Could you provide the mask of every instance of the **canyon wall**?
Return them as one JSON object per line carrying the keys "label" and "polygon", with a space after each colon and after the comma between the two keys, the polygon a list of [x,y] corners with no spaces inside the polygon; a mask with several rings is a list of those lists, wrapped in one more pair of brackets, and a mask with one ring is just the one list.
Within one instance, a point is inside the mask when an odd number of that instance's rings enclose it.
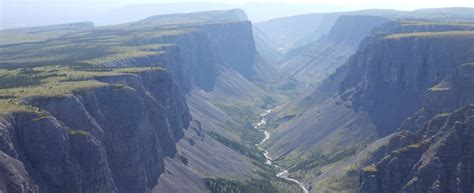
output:
{"label": "canyon wall", "polygon": [[24,103],[38,108],[41,113],[14,112],[2,117],[2,142],[3,160],[6,164],[2,166],[4,170],[11,172],[12,176],[7,176],[5,190],[8,192],[148,192],[156,183],[163,169],[163,160],[165,156],[173,156],[176,151],[175,142],[182,138],[184,129],[188,127],[191,118],[184,98],[168,73],[159,71],[129,75],[96,78],[111,85],[88,90],[80,90],[69,96],[24,98]]}
{"label": "canyon wall", "polygon": [[[21,105],[32,109],[27,111],[8,111],[1,115],[0,128],[0,180],[0,192],[120,192],[135,193],[172,191],[176,192],[207,191],[203,180],[207,175],[228,176],[252,173],[246,169],[251,164],[248,158],[210,138],[205,138],[199,120],[192,120],[186,97],[191,97],[192,92],[211,91],[218,85],[223,85],[232,91],[241,79],[252,88],[258,88],[249,80],[258,78],[258,69],[255,65],[258,55],[255,49],[251,24],[240,10],[222,11],[150,17],[144,20],[123,25],[81,29],[85,31],[65,31],[62,37],[50,37],[71,49],[57,51],[59,58],[65,54],[69,60],[53,60],[47,64],[40,63],[35,65],[74,65],[80,62],[99,61],[90,66],[81,63],[81,67],[92,73],[114,69],[143,67],[148,68],[162,67],[162,69],[109,75],[93,76],[90,81],[100,82],[101,86],[79,89],[64,95],[34,95],[27,97],[20,97]],[[12,58],[17,58],[16,51],[32,53],[25,58],[37,62],[35,56],[47,54],[33,47],[23,46],[22,41],[12,46],[15,52],[3,53]],[[126,58],[107,55],[110,49],[121,49],[125,46],[131,50]],[[86,55],[82,52],[73,53],[83,42],[88,43],[94,55]],[[58,47],[54,42],[50,44],[39,41],[33,44],[44,50]],[[28,65],[5,59],[1,61],[12,68],[20,68]],[[207,103],[193,108],[195,112],[207,109]],[[172,180],[178,174],[181,181]],[[209,152],[215,156],[208,157]]]}

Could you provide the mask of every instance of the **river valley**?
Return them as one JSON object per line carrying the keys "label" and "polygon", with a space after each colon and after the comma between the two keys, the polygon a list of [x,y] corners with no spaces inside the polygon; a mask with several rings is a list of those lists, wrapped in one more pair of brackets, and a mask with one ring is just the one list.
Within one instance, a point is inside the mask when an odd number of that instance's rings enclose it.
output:
{"label": "river valley", "polygon": [[277,108],[275,108],[267,110],[265,113],[260,114],[260,122],[259,122],[255,125],[255,129],[259,131],[264,133],[264,138],[258,143],[254,145],[262,152],[266,159],[265,164],[272,166],[278,169],[280,171],[275,175],[279,178],[298,184],[298,185],[304,193],[309,193],[308,189],[304,186],[304,183],[293,178],[289,177],[289,173],[288,170],[277,165],[272,162],[273,159],[269,154],[268,150],[267,150],[262,147],[265,142],[270,138],[271,133],[261,128],[267,124],[267,122],[266,117],[276,109]]}

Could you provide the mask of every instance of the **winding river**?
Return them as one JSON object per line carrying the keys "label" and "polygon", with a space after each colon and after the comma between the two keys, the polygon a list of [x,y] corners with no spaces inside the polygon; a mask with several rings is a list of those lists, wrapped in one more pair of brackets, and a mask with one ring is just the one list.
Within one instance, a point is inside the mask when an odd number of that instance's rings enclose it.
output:
{"label": "winding river", "polygon": [[279,178],[298,184],[298,186],[302,189],[304,193],[309,193],[303,183],[293,178],[289,177],[289,175],[288,170],[281,167],[273,163],[272,164],[272,159],[269,155],[269,152],[265,149],[262,148],[263,143],[267,141],[270,137],[270,133],[269,132],[262,129],[261,128],[261,127],[267,125],[266,118],[274,109],[269,109],[271,110],[268,110],[264,113],[260,115],[261,119],[260,122],[257,123],[254,128],[259,131],[264,133],[266,135],[265,136],[260,143],[255,144],[256,147],[261,151],[262,151],[266,159],[265,164],[272,166],[281,171],[275,175]]}

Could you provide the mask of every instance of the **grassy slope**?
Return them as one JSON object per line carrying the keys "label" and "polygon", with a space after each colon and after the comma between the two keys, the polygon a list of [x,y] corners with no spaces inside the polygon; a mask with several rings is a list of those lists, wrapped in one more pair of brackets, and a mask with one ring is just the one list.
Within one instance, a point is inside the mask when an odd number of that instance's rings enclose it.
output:
{"label": "grassy slope", "polygon": [[258,192],[267,193],[280,192],[294,192],[299,189],[296,184],[290,183],[275,176],[277,170],[262,163],[265,159],[260,151],[256,148],[255,144],[259,143],[263,137],[263,134],[254,129],[252,126],[260,120],[259,114],[263,112],[264,108],[275,103],[269,104],[268,98],[262,97],[263,98],[237,100],[229,98],[222,98],[213,102],[217,106],[232,118],[236,123],[229,122],[219,126],[232,137],[227,138],[216,133],[210,133],[210,136],[219,141],[225,145],[254,160],[251,168],[256,174],[252,179],[244,178],[223,179],[221,178],[210,178],[206,179],[206,185],[210,188],[212,193],[228,192],[228,191],[245,193]]}
{"label": "grassy slope", "polygon": [[474,31],[447,31],[445,32],[424,32],[410,33],[392,34],[385,37],[385,39],[392,39],[411,38],[423,38],[421,37],[430,38],[449,38],[449,37],[453,38],[465,36],[474,36]]}
{"label": "grassy slope", "polygon": [[[162,70],[157,67],[139,68],[125,68],[119,69],[103,68],[99,64],[130,58],[164,54],[163,48],[171,45],[153,43],[153,39],[169,36],[174,36],[196,31],[189,24],[198,24],[214,22],[219,17],[219,22],[226,21],[236,21],[240,19],[224,12],[209,12],[207,13],[195,13],[194,20],[182,20],[190,16],[185,14],[179,14],[173,15],[171,21],[169,16],[163,16],[151,17],[141,21],[113,26],[94,27],[92,23],[87,22],[8,30],[0,31],[0,97],[2,104],[2,113],[17,109],[21,110],[25,108],[15,105],[21,97],[32,96],[48,96],[67,95],[76,90],[92,88],[109,85],[95,80],[93,77],[119,75],[125,73],[134,73],[149,70]],[[221,19],[222,14],[227,16]]]}
{"label": "grassy slope", "polygon": [[92,89],[97,87],[112,86],[121,89],[132,89],[124,85],[113,85],[95,80],[95,77],[114,76],[138,73],[148,71],[163,70],[162,68],[156,67],[126,68],[99,68],[94,71],[87,68],[88,70],[81,69],[62,66],[44,66],[32,68],[20,68],[12,70],[6,69],[0,69],[0,113],[4,113],[22,111],[39,112],[39,110],[21,103],[21,99],[25,97],[50,97],[70,95],[76,91]]}
{"label": "grassy slope", "polygon": [[184,14],[175,14],[158,16],[154,16],[140,21],[124,24],[110,26],[94,27],[89,23],[67,24],[41,27],[18,29],[0,31],[0,64],[17,65],[30,66],[37,65],[64,64],[79,63],[84,62],[92,64],[97,64],[129,58],[152,55],[158,55],[163,53],[163,47],[170,46],[167,44],[158,44],[153,41],[171,36],[178,36],[196,31],[195,26],[204,24],[228,22],[239,22],[245,19],[244,13],[239,10],[232,10],[230,11],[219,11]]}

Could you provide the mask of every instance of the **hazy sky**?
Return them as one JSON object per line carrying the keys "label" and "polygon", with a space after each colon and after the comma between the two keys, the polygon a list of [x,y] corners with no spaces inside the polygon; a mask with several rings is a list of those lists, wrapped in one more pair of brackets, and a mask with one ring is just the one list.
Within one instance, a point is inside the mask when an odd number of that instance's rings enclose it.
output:
{"label": "hazy sky", "polygon": [[[98,25],[105,25],[121,23],[139,20],[154,15],[173,13],[180,13],[210,10],[240,8],[244,10],[253,22],[263,21],[274,18],[307,13],[317,13],[347,11],[376,8],[381,9],[412,10],[422,8],[457,7],[474,7],[474,0],[0,0],[0,29],[35,26],[84,21],[91,21]],[[206,4],[175,4],[178,3],[191,3],[206,2]],[[161,3],[167,3],[167,5],[159,4]]]}
{"label": "hazy sky", "polygon": [[0,0],[0,2],[49,2],[47,3],[56,2],[81,2],[100,3],[98,2],[106,3],[129,4],[152,3],[168,3],[191,2],[211,2],[216,3],[237,4],[241,4],[249,2],[271,2],[294,3],[316,3],[333,4],[366,8],[385,8],[408,9],[412,9],[430,7],[453,7],[457,6],[474,7],[474,0]]}

